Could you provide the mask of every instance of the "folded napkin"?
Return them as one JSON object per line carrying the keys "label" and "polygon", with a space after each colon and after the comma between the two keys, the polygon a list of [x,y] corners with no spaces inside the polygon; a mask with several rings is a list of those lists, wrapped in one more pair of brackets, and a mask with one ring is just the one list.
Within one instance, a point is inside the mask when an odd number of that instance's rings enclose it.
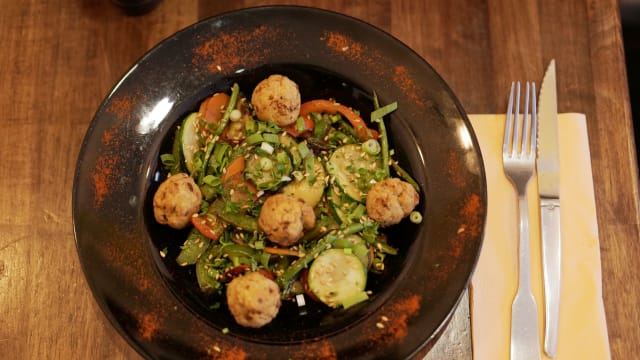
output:
{"label": "folded napkin", "polygon": [[[559,334],[556,359],[561,360],[590,359],[610,359],[610,354],[604,308],[602,299],[600,254],[592,175],[585,116],[581,114],[559,114],[561,219],[562,249],[562,280]],[[511,306],[518,285],[517,274],[518,229],[517,194],[503,171],[501,155],[505,115],[470,115],[471,122],[479,140],[487,176],[489,207],[483,247],[471,287],[471,313],[473,353],[474,360],[492,360],[509,359]],[[531,237],[531,262],[532,286],[538,307],[542,359],[548,359],[543,351],[544,307],[537,182],[535,177],[530,183],[528,191]]]}

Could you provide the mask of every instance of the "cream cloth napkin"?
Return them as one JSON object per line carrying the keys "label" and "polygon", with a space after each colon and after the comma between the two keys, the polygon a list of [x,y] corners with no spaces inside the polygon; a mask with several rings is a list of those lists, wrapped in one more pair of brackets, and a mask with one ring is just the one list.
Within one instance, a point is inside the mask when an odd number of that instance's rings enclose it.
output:
{"label": "cream cloth napkin", "polygon": [[[610,353],[602,294],[600,254],[592,175],[585,116],[581,113],[559,114],[559,133],[562,253],[562,279],[559,334],[556,360],[610,359]],[[505,119],[504,115],[471,115],[470,119],[477,135],[484,160],[488,187],[488,214],[483,246],[471,287],[471,313],[473,352],[475,360],[491,360],[510,359],[510,318],[511,304],[517,289],[517,253],[518,249],[517,194],[503,172],[501,151]],[[542,359],[548,359],[543,350],[544,309],[537,181],[534,177],[528,187],[531,240],[531,263],[532,285],[538,308]]]}

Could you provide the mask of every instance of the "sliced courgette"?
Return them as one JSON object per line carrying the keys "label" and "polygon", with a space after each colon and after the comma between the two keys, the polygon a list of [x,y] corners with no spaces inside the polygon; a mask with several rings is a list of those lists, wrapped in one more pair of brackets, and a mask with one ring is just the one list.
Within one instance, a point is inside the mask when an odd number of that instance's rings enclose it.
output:
{"label": "sliced courgette", "polygon": [[303,160],[299,152],[298,148],[298,144],[296,140],[290,135],[285,132],[281,132],[279,136],[279,141],[281,145],[291,156],[294,168],[297,168],[301,166]]}
{"label": "sliced courgette", "polygon": [[375,178],[375,174],[381,167],[381,161],[379,156],[370,155],[363,151],[360,145],[356,144],[349,144],[338,148],[332,154],[327,164],[327,169],[334,180],[343,190],[348,196],[357,201],[364,201],[367,192]]}
{"label": "sliced courgette", "polygon": [[323,252],[314,260],[309,269],[307,281],[311,291],[320,301],[329,306],[335,308],[343,306],[350,306],[356,303],[367,299],[365,289],[367,277],[367,270],[359,259],[352,252],[347,249],[330,249]]}
{"label": "sliced courgette", "polygon": [[325,189],[325,172],[322,164],[317,158],[313,164],[315,176],[312,180],[309,175],[305,173],[300,179],[295,179],[291,182],[285,185],[282,189],[282,193],[293,195],[304,200],[308,204],[314,208],[321,200]]}
{"label": "sliced courgette", "polygon": [[197,133],[197,113],[194,112],[186,117],[181,127],[180,136],[182,153],[187,171],[192,174],[194,170],[194,154],[199,151],[199,136]]}

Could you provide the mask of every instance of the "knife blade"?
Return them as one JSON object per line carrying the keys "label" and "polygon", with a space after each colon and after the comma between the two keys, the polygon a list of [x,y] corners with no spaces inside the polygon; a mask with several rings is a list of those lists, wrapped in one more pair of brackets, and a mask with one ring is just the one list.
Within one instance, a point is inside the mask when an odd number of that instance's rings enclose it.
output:
{"label": "knife blade", "polygon": [[557,107],[557,93],[555,60],[551,60],[543,79],[539,96],[538,131],[538,158],[537,162],[538,184],[540,199],[540,213],[545,311],[544,351],[551,358],[555,357],[558,339],[561,279],[561,256],[562,252],[561,237],[559,175],[558,120]]}

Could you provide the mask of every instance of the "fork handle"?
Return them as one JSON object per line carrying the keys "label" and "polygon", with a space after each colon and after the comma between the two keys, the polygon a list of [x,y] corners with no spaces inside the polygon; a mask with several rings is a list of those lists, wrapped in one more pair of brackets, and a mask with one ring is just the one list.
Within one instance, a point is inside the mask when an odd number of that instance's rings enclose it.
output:
{"label": "fork handle", "polygon": [[519,200],[518,202],[519,210],[519,283],[518,290],[512,304],[511,335],[511,360],[528,360],[532,359],[539,360],[541,357],[540,344],[540,337],[538,329],[538,317],[537,306],[531,290],[530,251],[529,214],[527,198],[523,191],[519,191]]}
{"label": "fork handle", "polygon": [[530,270],[531,263],[530,260],[530,236],[529,215],[528,200],[526,194],[521,193],[518,198],[519,214],[519,287],[530,291],[531,287]]}

